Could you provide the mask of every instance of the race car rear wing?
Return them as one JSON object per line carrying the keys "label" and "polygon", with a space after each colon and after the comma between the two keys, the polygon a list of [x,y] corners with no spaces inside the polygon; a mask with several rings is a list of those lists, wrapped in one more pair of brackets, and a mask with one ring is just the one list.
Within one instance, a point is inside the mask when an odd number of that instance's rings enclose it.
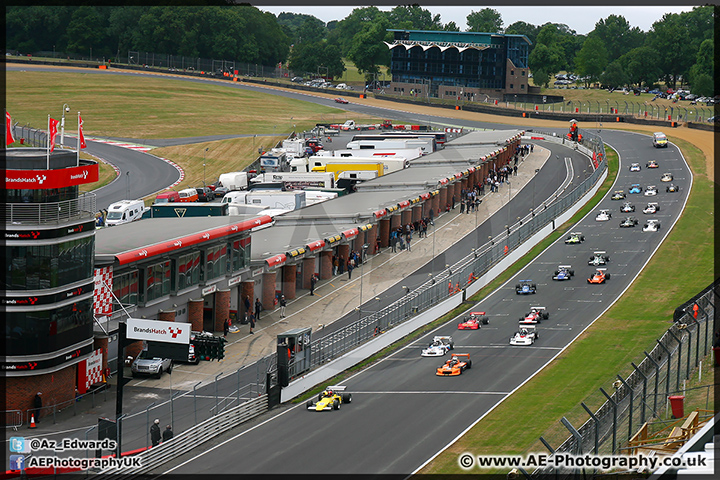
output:
{"label": "race car rear wing", "polygon": [[606,253],[606,251],[596,251],[592,253],[595,255],[601,255]]}
{"label": "race car rear wing", "polygon": [[559,265],[558,268],[560,269],[564,268],[566,269],[570,269],[571,267],[571,265]]}
{"label": "race car rear wing", "polygon": [[582,233],[580,232],[571,232],[570,235],[582,235]]}
{"label": "race car rear wing", "polygon": [[603,272],[607,270],[607,268],[596,268],[596,270],[601,271]]}
{"label": "race car rear wing", "polygon": [[532,310],[541,311],[539,310],[544,310],[547,308],[543,306],[531,306],[530,309]]}
{"label": "race car rear wing", "polygon": [[346,386],[334,385],[332,386],[328,386],[327,385],[326,390],[330,390],[334,391],[341,392],[345,391],[347,387]]}

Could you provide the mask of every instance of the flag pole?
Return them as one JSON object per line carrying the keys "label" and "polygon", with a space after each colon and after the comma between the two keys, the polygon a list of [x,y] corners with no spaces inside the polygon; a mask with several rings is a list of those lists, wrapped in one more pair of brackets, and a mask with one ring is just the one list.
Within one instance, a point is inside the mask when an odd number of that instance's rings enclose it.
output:
{"label": "flag pole", "polygon": [[48,119],[47,123],[48,127],[47,147],[46,150],[47,158],[47,162],[46,169],[49,170],[50,168],[50,116],[48,113]]}
{"label": "flag pole", "polygon": [[80,120],[80,113],[78,110],[78,126],[77,145],[77,157],[76,166],[79,166],[79,161],[80,143],[80,127],[81,129]]}

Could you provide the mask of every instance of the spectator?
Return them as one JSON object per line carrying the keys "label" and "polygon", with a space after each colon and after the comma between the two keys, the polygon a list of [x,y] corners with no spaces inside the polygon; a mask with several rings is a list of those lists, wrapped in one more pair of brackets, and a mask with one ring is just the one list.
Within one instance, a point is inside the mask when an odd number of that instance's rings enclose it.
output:
{"label": "spectator", "polygon": [[223,330],[224,336],[226,339],[228,332],[229,334],[229,322],[226,318],[223,324]]}
{"label": "spectator", "polygon": [[165,430],[163,431],[162,436],[162,441],[165,442],[173,438],[173,432],[170,425],[167,425]]}
{"label": "spectator", "polygon": [[285,316],[285,311],[287,303],[284,294],[280,296],[280,308],[281,306],[280,314],[280,318],[284,318]]}
{"label": "spectator", "polygon": [[42,397],[41,399],[42,392],[37,392],[37,393],[34,398],[33,402],[34,410],[33,410],[36,424],[37,422],[38,424],[40,420],[41,410],[43,405],[42,404]]}
{"label": "spectator", "polygon": [[158,446],[161,440],[161,434],[159,426],[159,419],[155,419],[153,424],[150,428],[150,432],[152,445],[153,447]]}
{"label": "spectator", "polygon": [[250,312],[251,311],[251,307],[250,300],[248,295],[245,295],[244,302],[245,310],[246,312]]}
{"label": "spectator", "polygon": [[350,280],[351,279],[352,271],[354,267],[354,261],[352,258],[348,260],[347,266],[348,276],[348,280]]}
{"label": "spectator", "polygon": [[255,317],[252,313],[248,316],[248,320],[250,325],[250,329],[249,334],[254,334],[253,330],[255,327]]}
{"label": "spectator", "polygon": [[338,272],[338,260],[337,256],[333,255],[332,260],[333,277],[334,276],[336,276]]}
{"label": "spectator", "polygon": [[310,295],[313,296],[314,296],[314,292],[315,286],[317,282],[317,277],[314,273],[311,277],[310,282]]}
{"label": "spectator", "polygon": [[261,302],[260,303],[259,298],[256,297],[255,306],[255,316],[258,322],[261,319],[260,314],[263,308],[263,306]]}

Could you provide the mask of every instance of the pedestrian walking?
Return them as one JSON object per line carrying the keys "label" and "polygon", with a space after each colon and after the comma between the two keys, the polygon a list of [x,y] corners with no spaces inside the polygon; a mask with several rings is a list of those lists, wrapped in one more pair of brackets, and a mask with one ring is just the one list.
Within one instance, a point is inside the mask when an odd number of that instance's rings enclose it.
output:
{"label": "pedestrian walking", "polygon": [[162,441],[165,442],[173,438],[174,435],[170,425],[167,425],[165,430],[163,431],[162,436]]}
{"label": "pedestrian walking", "polygon": [[337,256],[333,255],[332,260],[333,277],[334,276],[336,276],[338,271],[338,260]]}
{"label": "pedestrian walking", "polygon": [[344,273],[345,265],[345,260],[343,256],[340,256],[338,262],[338,274],[342,275]]}
{"label": "pedestrian walking", "polygon": [[161,434],[159,424],[160,423],[159,419],[155,419],[153,424],[150,428],[150,433],[152,445],[154,447],[160,444],[161,438]]}
{"label": "pedestrian walking", "polygon": [[351,258],[352,259],[348,260],[347,268],[348,274],[348,280],[350,280],[351,279],[352,271],[354,268],[354,260]]}
{"label": "pedestrian walking", "polygon": [[255,325],[255,318],[254,314],[251,313],[248,317],[250,328],[249,334],[254,334],[253,329],[254,331]]}
{"label": "pedestrian walking", "polygon": [[311,277],[310,282],[310,295],[313,296],[316,283],[317,283],[317,278],[315,274],[314,273]]}
{"label": "pedestrian walking", "polygon": [[280,306],[281,308],[280,313],[280,317],[283,318],[285,317],[285,311],[287,303],[284,295],[281,295],[280,300]]}
{"label": "pedestrian walking", "polygon": [[36,424],[37,422],[39,424],[42,407],[42,392],[37,392],[34,398],[33,403],[34,410],[33,411],[34,416]]}
{"label": "pedestrian walking", "polygon": [[245,311],[248,312],[252,311],[251,310],[251,306],[250,299],[248,295],[245,295],[244,300]]}
{"label": "pedestrian walking", "polygon": [[255,314],[257,321],[259,321],[261,317],[260,316],[261,310],[262,312],[263,307],[262,303],[258,300],[260,299],[256,297],[255,306]]}
{"label": "pedestrian walking", "polygon": [[226,319],[223,324],[223,330],[224,336],[226,339],[228,332],[229,334],[229,323],[228,319]]}
{"label": "pedestrian walking", "polygon": [[406,235],[406,240],[407,246],[409,253],[411,250],[411,244],[412,236],[412,232],[411,232]]}

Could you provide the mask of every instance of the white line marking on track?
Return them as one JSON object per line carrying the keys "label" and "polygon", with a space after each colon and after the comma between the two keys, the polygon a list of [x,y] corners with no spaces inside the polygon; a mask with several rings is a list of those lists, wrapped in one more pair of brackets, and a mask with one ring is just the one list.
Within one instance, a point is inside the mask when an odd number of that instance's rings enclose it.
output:
{"label": "white line marking on track", "polygon": [[354,391],[350,393],[354,395],[359,394],[460,394],[483,395],[505,395],[510,392],[475,391]]}

